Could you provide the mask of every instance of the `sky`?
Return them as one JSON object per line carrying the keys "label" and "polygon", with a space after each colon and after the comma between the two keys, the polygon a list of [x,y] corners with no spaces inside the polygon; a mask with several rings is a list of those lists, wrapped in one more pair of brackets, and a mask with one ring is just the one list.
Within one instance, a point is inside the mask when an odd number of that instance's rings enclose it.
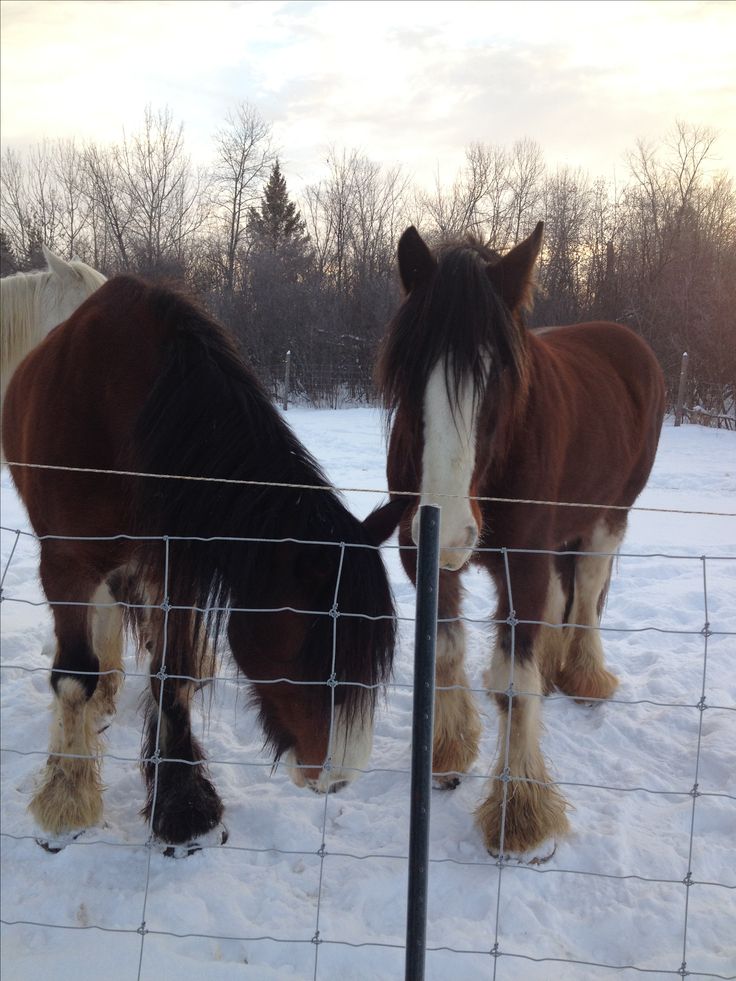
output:
{"label": "sky", "polygon": [[324,175],[328,147],[356,149],[384,166],[400,165],[417,183],[451,182],[470,142],[509,145],[526,136],[541,144],[548,164],[578,166],[610,179],[624,171],[626,154],[639,138],[660,143],[678,120],[718,130],[714,168],[736,171],[736,3],[732,2],[448,2],[358,2],[217,2],[213,0],[117,0],[2,0],[1,19],[1,145],[21,149],[45,137],[112,142],[141,126],[146,105],[171,111],[184,125],[187,148],[195,161],[206,165],[213,156],[213,135],[239,101],[249,101],[270,124],[290,186],[314,182]]}

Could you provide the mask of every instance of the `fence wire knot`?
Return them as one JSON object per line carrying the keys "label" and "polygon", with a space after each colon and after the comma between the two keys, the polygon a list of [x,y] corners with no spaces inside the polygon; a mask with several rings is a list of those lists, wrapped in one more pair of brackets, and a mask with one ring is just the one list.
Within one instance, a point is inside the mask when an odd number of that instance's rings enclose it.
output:
{"label": "fence wire knot", "polygon": [[500,951],[498,942],[495,942],[489,953],[492,957],[497,958],[503,955],[501,951]]}
{"label": "fence wire knot", "polygon": [[323,942],[320,938],[320,932],[316,931],[314,935],[311,939],[311,941],[314,945],[318,946],[319,945]]}
{"label": "fence wire knot", "polygon": [[705,695],[702,695],[696,706],[702,714],[708,707]]}
{"label": "fence wire knot", "polygon": [[712,635],[712,631],[710,629],[710,622],[706,620],[702,629],[701,628],[701,633],[704,637],[708,638]]}
{"label": "fence wire knot", "polygon": [[520,622],[515,615],[515,611],[511,611],[507,617],[505,621],[506,624],[511,627],[516,627]]}
{"label": "fence wire knot", "polygon": [[326,855],[326,847],[324,842],[322,842],[319,848],[316,853],[319,858],[323,859]]}
{"label": "fence wire knot", "polygon": [[693,786],[693,787],[689,792],[689,797],[696,798],[702,795],[699,793],[699,784],[697,781]]}
{"label": "fence wire knot", "polygon": [[141,924],[136,930],[139,935],[143,936],[147,935],[148,932],[145,919]]}

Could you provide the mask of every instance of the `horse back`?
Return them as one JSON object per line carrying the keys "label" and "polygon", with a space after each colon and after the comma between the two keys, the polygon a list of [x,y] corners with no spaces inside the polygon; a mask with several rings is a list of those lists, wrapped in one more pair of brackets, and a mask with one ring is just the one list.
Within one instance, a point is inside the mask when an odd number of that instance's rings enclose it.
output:
{"label": "horse back", "polygon": [[[69,319],[55,328],[19,365],[10,381],[3,408],[3,444],[7,460],[18,463],[99,469],[132,469],[132,431],[162,362],[170,324],[152,314],[147,285],[128,277],[119,277],[104,284]],[[103,502],[108,499],[131,498],[124,479],[20,467],[11,467],[12,475],[38,534],[52,529],[70,534],[107,534],[115,519],[120,533],[120,513],[115,517]],[[85,508],[69,509],[70,500],[84,501]]]}

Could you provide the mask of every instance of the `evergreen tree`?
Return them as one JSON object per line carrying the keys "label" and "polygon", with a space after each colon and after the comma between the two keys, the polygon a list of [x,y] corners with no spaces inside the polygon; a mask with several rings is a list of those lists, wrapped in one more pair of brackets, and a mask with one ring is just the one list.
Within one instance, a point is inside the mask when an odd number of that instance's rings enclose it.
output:
{"label": "evergreen tree", "polygon": [[309,239],[305,229],[305,224],[297,207],[289,198],[285,178],[281,174],[278,158],[273,166],[259,209],[251,208],[249,212],[249,221],[251,237],[258,251],[280,252],[284,246],[290,246],[289,251],[293,254],[304,253]]}
{"label": "evergreen tree", "polygon": [[11,245],[9,238],[4,229],[0,229],[0,277],[12,275],[19,271],[19,264]]}
{"label": "evergreen tree", "polygon": [[43,251],[43,235],[39,225],[34,224],[28,229],[27,250],[24,266],[25,270],[41,270],[46,268],[46,261]]}

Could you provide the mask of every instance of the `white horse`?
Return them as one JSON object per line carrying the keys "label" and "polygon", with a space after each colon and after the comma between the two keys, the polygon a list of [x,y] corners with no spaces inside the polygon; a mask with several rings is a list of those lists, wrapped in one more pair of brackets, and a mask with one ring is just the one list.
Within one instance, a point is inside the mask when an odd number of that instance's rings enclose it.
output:
{"label": "white horse", "polygon": [[18,364],[55,326],[68,318],[85,299],[106,281],[105,276],[80,260],[65,261],[43,246],[43,252],[48,266],[48,270],[22,273],[0,279],[0,333],[1,337],[0,406],[4,400],[6,388]]}

